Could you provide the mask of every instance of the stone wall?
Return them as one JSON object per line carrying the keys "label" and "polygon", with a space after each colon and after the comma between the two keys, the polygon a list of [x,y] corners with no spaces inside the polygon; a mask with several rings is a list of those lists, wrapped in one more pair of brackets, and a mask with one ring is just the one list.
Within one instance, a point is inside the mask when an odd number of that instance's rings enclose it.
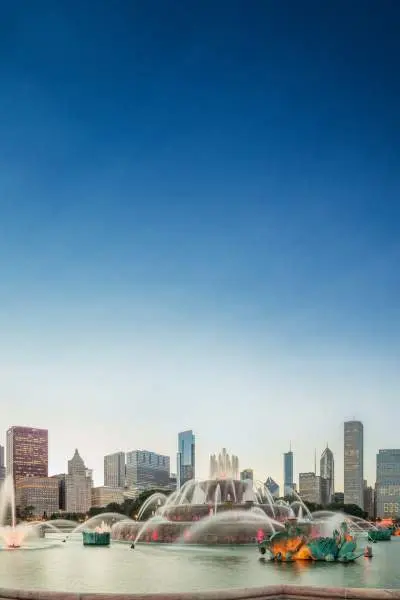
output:
{"label": "stone wall", "polygon": [[259,588],[231,589],[207,592],[171,593],[165,594],[161,593],[155,594],[107,594],[48,592],[50,591],[0,589],[0,600],[287,600],[395,600],[400,600],[400,589],[352,588],[327,588],[284,585]]}

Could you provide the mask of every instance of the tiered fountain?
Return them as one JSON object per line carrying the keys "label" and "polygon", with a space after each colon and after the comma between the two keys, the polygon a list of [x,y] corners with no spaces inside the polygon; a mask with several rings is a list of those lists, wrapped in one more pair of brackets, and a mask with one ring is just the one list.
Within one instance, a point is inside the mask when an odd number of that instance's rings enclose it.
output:
{"label": "tiered fountain", "polygon": [[245,544],[265,541],[275,534],[284,531],[288,521],[297,527],[307,539],[322,536],[331,536],[333,531],[340,529],[344,520],[352,535],[359,537],[366,537],[368,531],[376,528],[366,521],[338,513],[323,511],[311,514],[299,495],[295,494],[296,499],[292,503],[274,499],[263,483],[249,480],[239,480],[239,465],[237,457],[231,456],[224,449],[217,458],[214,454],[210,459],[210,476],[208,480],[192,480],[187,482],[178,490],[168,497],[161,493],[156,493],[149,497],[140,510],[136,521],[126,522],[122,521],[112,526],[112,539],[117,540],[129,541],[134,545],[138,542],[153,543],[226,544]]}
{"label": "tiered fountain", "polygon": [[117,523],[112,530],[112,538],[119,540],[128,540],[132,542],[170,542],[220,544],[242,544],[251,543],[264,538],[282,527],[283,522],[291,512],[291,508],[286,504],[277,505],[264,484],[247,480],[239,480],[239,464],[236,456],[230,456],[224,449],[217,459],[214,454],[210,459],[210,478],[206,480],[192,480],[185,483],[179,490],[167,497],[161,493],[154,494],[145,502],[137,516],[137,523]]}

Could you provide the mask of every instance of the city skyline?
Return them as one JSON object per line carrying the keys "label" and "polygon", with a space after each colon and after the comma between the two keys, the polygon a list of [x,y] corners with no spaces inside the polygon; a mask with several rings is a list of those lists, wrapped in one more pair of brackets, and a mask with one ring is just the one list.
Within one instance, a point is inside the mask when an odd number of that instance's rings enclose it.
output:
{"label": "city skyline", "polygon": [[[293,482],[298,489],[299,482],[299,474],[313,474],[323,476],[322,469],[326,468],[322,466],[327,452],[331,454],[335,466],[333,467],[335,491],[344,491],[344,479],[337,479],[337,471],[344,472],[344,456],[343,447],[346,448],[345,437],[346,427],[350,426],[354,423],[361,426],[362,436],[363,438],[363,424],[358,421],[345,421],[341,424],[342,432],[342,457],[338,457],[327,444],[318,455],[318,470],[317,467],[317,449],[314,450],[313,463],[306,463],[306,469],[296,468],[296,453],[292,447],[291,441],[289,445],[290,450],[282,454],[282,473],[275,475],[269,469],[265,472],[255,470],[250,463],[246,469],[252,470],[254,474],[254,479],[265,482],[266,478],[271,478],[277,482],[284,491],[284,476],[285,462],[290,455],[290,470],[293,474]],[[131,455],[139,453],[153,454],[167,460],[170,474],[176,474],[178,464],[175,464],[174,457],[164,453],[162,454],[152,451],[140,449],[126,451],[116,450],[101,456],[102,471],[96,473],[96,469],[89,469],[92,473],[95,486],[99,486],[106,485],[106,459],[119,459],[119,467],[113,466],[120,471],[119,480],[122,480],[122,469],[121,456],[124,457],[124,464],[127,455]],[[360,478],[362,482],[361,495],[365,480],[370,485],[375,484],[376,464],[377,453],[383,451],[387,452],[385,448],[381,448],[374,451],[375,462],[374,463],[374,475],[368,479],[364,472],[364,478]],[[207,479],[210,475],[210,465],[213,460],[215,461],[215,453],[210,452],[206,457],[207,465],[207,474],[198,474],[196,465],[196,477],[202,479]],[[48,445],[49,432],[41,428],[33,428],[29,426],[12,426],[8,430],[18,429],[41,432],[45,433]],[[195,436],[192,430],[186,430],[178,434],[178,443],[181,436],[188,441],[191,439],[197,448],[197,440],[195,443]],[[51,466],[47,468],[50,476],[62,472],[64,467],[53,470]],[[51,464],[51,455],[49,450],[47,458],[49,466]],[[205,463],[204,456],[199,458],[201,464]],[[239,460],[237,456],[231,455],[235,460]],[[238,461],[237,463],[237,472],[239,473]],[[197,449],[195,449],[195,455],[197,458]],[[125,462],[128,466],[129,459]],[[227,451],[224,447],[223,452]]]}
{"label": "city skyline", "polygon": [[62,2],[44,3],[39,15],[35,3],[27,3],[22,12],[9,1],[2,14],[5,32],[2,49],[7,58],[0,84],[1,133],[0,220],[0,397],[6,406],[8,423],[26,423],[49,429],[50,472],[59,473],[76,445],[100,482],[104,455],[123,449],[148,448],[176,459],[176,433],[192,427],[196,434],[196,475],[207,478],[209,454],[225,445],[261,478],[270,475],[282,485],[282,457],[292,440],[296,473],[313,471],[315,447],[320,454],[327,441],[335,456],[337,489],[343,488],[342,422],[353,417],[363,422],[365,431],[364,477],[371,482],[375,477],[375,453],[379,448],[396,447],[396,434],[378,414],[397,420],[400,379],[399,198],[397,61],[399,38],[392,10],[378,4],[362,11],[356,3],[292,3],[290,12],[283,3],[255,1],[247,11],[237,3],[203,1],[174,11],[165,2],[101,4],[94,9],[87,4],[72,12]]}

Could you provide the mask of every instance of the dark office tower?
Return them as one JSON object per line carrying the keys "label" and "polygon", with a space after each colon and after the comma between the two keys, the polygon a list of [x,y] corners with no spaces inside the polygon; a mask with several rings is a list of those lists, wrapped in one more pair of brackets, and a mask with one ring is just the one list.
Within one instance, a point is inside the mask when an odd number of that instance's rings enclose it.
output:
{"label": "dark office tower", "polygon": [[14,482],[27,477],[48,477],[48,431],[44,429],[40,429],[28,427],[13,426],[7,432],[7,474],[13,476]]}
{"label": "dark office tower", "polygon": [[195,437],[192,430],[190,430],[178,433],[177,471],[177,487],[178,489],[188,481],[195,478]]}
{"label": "dark office tower", "polygon": [[344,504],[355,504],[362,508],[364,504],[364,487],[363,464],[363,424],[359,421],[349,421],[344,423]]}
{"label": "dark office tower", "polygon": [[283,490],[284,495],[289,495],[293,492],[294,488],[293,460],[293,453],[290,448],[289,452],[284,453],[284,492]]}

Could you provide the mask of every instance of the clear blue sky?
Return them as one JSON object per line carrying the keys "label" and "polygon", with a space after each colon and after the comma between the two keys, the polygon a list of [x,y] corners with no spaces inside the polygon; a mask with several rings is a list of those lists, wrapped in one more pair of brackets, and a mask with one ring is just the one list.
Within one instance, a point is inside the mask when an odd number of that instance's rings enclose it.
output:
{"label": "clear blue sky", "polygon": [[314,454],[329,442],[337,461],[338,488],[342,487],[343,419],[355,417],[364,421],[366,476],[373,482],[377,448],[398,446],[399,403],[400,293],[400,133],[399,108],[400,4],[395,1],[224,1],[16,1],[3,6],[0,30],[0,386],[3,432],[11,424],[46,426],[50,431],[50,471],[64,471],[76,445],[101,484],[103,453],[140,447],[170,454],[175,467],[176,435],[181,428],[194,428],[198,442],[198,475],[207,476],[208,455],[224,446],[239,456],[241,467],[254,467],[258,476],[282,479],[282,455],[292,440],[296,472],[313,469]]}

